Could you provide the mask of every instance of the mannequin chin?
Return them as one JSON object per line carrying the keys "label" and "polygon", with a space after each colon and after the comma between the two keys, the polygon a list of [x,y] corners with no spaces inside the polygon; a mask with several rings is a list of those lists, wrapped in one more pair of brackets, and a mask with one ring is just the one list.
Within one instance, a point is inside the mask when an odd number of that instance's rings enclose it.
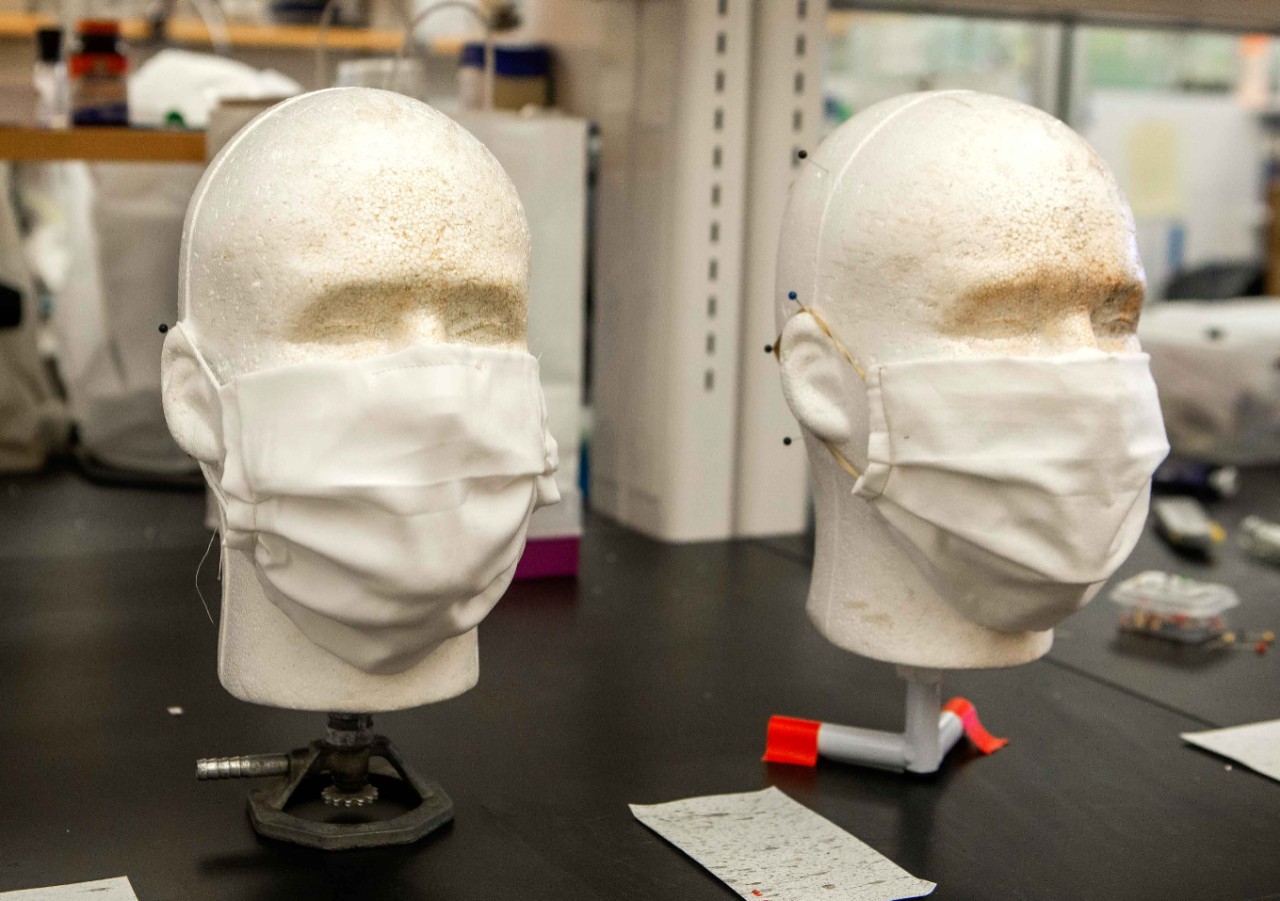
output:
{"label": "mannequin chin", "polygon": [[242,551],[228,550],[222,577],[225,583],[219,634],[218,674],[222,685],[234,696],[247,702],[292,709],[373,713],[414,707],[455,697],[475,686],[479,676],[477,630],[472,630],[442,644],[414,667],[393,675],[375,675],[358,670],[311,642],[276,605],[267,599],[255,573],[252,560]]}
{"label": "mannequin chin", "polygon": [[[448,118],[413,99],[385,91],[344,87],[303,95],[269,109],[233,138],[210,166],[187,213],[180,276],[181,317],[217,378],[223,383],[246,373],[307,361],[350,360],[381,356],[418,344],[447,343],[525,350],[529,240],[523,209],[506,174],[482,145]],[[473,687],[479,677],[475,629],[444,642],[409,669],[389,675],[365,673],[310,641],[266,595],[246,551],[225,549],[218,669],[223,686],[239,699],[282,708],[371,713],[412,707],[453,697]],[[180,446],[218,474],[221,429],[215,393],[189,356],[165,356],[164,395],[167,421]]]}
{"label": "mannequin chin", "polygon": [[[795,316],[801,305],[816,310],[863,367],[910,361],[1010,356],[1050,357],[1090,347],[1110,352],[1139,350],[1135,334],[1145,283],[1129,208],[1106,166],[1072,130],[1046,114],[1014,102],[966,90],[902,96],[868,109],[837,130],[808,158],[791,192],[780,250],[777,316],[783,350],[780,363],[784,394],[805,435],[816,508],[815,564],[808,602],[809,617],[832,643],[870,658],[927,669],[1003,667],[1036,660],[1051,647],[1052,630],[1002,631],[974,623],[948,602],[872,504],[852,494],[854,481],[827,448],[834,447],[859,471],[866,471],[869,428],[866,388],[812,316]],[[1064,618],[1096,594],[1097,586],[1054,586],[1050,624]],[[1047,599],[1027,597],[1028,606]]]}

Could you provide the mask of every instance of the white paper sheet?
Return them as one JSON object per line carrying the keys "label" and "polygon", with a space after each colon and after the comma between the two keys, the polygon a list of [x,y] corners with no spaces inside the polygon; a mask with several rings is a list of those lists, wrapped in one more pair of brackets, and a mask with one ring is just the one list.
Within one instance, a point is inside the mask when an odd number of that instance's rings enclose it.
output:
{"label": "white paper sheet", "polygon": [[116,877],[108,879],[50,887],[29,889],[0,893],[0,898],[4,901],[138,901],[127,877]]}
{"label": "white paper sheet", "polygon": [[1185,733],[1180,736],[1189,743],[1232,759],[1274,780],[1280,781],[1280,719],[1221,729],[1194,733]]}
{"label": "white paper sheet", "polygon": [[697,861],[745,899],[757,901],[893,901],[930,895],[936,885],[915,877],[834,824],[789,798],[774,787],[762,791],[691,798],[658,805],[629,805],[636,818]]}

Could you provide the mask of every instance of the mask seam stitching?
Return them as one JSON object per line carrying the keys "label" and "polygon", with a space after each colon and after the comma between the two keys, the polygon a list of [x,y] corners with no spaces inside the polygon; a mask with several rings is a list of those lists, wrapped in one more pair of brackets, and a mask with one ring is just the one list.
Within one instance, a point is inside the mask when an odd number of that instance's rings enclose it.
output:
{"label": "mask seam stitching", "polygon": [[380,375],[393,372],[417,369],[425,369],[460,366],[482,370],[488,367],[482,362],[454,361],[438,361],[390,367],[372,371],[370,375]]}

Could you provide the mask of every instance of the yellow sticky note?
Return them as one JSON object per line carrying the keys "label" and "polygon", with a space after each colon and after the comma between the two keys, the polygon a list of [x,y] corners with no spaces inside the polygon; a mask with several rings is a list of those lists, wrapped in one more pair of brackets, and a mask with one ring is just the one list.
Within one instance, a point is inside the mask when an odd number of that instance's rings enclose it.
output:
{"label": "yellow sticky note", "polygon": [[1183,214],[1185,207],[1184,189],[1180,163],[1181,157],[1180,137],[1176,124],[1168,120],[1153,119],[1138,123],[1129,133],[1126,144],[1128,177],[1127,196],[1136,219],[1172,218]]}

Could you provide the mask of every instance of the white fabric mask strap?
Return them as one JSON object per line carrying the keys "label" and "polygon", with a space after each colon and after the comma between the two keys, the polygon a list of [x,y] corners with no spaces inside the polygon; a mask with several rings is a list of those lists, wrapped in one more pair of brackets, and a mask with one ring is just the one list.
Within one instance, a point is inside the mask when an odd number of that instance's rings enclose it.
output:
{"label": "white fabric mask strap", "polygon": [[[835,334],[823,317],[810,307],[802,306],[794,316],[809,315],[832,342],[841,355],[851,366],[862,381],[866,383],[866,374],[843,343]],[[819,439],[836,461],[845,471],[856,479],[862,475],[837,448],[824,440]],[[781,362],[781,348],[783,332],[780,332],[773,345],[772,351],[777,361]]]}
{"label": "white fabric mask strap", "polygon": [[170,330],[180,332],[198,364],[208,380],[215,390],[220,389],[222,385],[203,355],[192,332],[186,328],[183,321],[179,321],[172,326]]}
{"label": "white fabric mask strap", "polygon": [[[170,328],[171,332],[180,332],[181,336],[206,378],[217,394],[222,386],[220,382],[200,350],[192,332],[184,326],[184,322],[180,321]],[[219,511],[222,527],[219,531],[222,537],[222,545],[227,546],[227,533],[226,512],[229,500],[221,487],[220,480],[210,466],[202,461],[196,461],[209,487],[219,502]],[[221,576],[221,560],[219,575]]]}

